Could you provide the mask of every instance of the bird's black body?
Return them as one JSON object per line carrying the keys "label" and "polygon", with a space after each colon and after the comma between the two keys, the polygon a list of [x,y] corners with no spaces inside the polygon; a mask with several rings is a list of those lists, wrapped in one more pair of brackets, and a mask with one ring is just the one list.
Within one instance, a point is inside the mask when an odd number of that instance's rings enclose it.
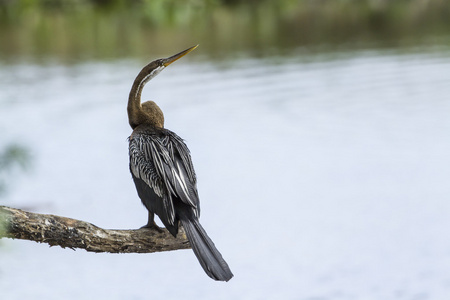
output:
{"label": "bird's black body", "polygon": [[128,107],[129,122],[133,129],[129,142],[130,170],[140,199],[149,212],[149,218],[146,227],[160,229],[154,222],[154,214],[158,215],[164,225],[172,235],[177,236],[179,223],[182,224],[194,252],[206,273],[215,280],[226,281],[230,280],[233,276],[227,264],[199,222],[200,212],[200,206],[196,183],[196,177],[189,150],[183,140],[173,132],[163,127],[164,121],[162,112],[154,102],[146,102],[140,105],[140,97],[144,84],[161,71],[164,67],[195,48],[195,46],[172,57],[152,62],[140,72],[133,85],[130,95]]}
{"label": "bird's black body", "polygon": [[[177,135],[169,130],[162,128],[157,128],[147,125],[141,125],[135,129],[129,139],[130,170],[140,198],[145,206],[149,211],[158,215],[166,228],[176,237],[178,230],[178,223],[179,217],[176,213],[182,210],[184,214],[199,217],[200,212],[198,195],[196,187],[196,179],[189,151],[182,139]],[[150,227],[154,224],[146,224]]]}

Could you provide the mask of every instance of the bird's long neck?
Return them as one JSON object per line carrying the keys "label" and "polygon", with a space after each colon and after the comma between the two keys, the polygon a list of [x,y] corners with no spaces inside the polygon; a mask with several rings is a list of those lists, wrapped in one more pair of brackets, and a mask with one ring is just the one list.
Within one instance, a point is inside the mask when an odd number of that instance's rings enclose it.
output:
{"label": "bird's long neck", "polygon": [[134,82],[130,91],[127,110],[128,111],[129,125],[134,129],[139,125],[148,122],[148,117],[142,108],[141,101],[141,95],[144,87],[146,83],[160,72],[164,67],[155,67],[150,63],[142,69],[136,78]]}

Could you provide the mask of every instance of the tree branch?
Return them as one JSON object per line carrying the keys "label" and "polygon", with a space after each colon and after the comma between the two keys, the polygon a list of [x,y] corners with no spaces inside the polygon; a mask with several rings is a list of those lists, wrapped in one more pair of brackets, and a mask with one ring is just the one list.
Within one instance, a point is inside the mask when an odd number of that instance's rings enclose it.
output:
{"label": "tree branch", "polygon": [[161,233],[153,229],[123,230],[108,230],[100,228],[90,223],[82,221],[59,216],[33,213],[17,209],[4,206],[0,206],[0,223],[3,223],[4,230],[0,230],[0,238],[4,237],[8,238],[29,240],[41,243],[46,243],[52,246],[58,245],[64,248],[81,248],[91,252],[128,253],[147,253],[167,251],[190,248],[190,245],[183,231],[181,229],[176,239],[164,228]]}

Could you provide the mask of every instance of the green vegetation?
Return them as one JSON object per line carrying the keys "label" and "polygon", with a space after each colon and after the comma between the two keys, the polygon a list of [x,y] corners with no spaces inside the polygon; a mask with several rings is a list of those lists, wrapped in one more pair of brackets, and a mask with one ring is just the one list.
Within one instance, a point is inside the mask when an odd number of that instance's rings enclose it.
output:
{"label": "green vegetation", "polygon": [[212,58],[218,58],[243,54],[254,56],[275,54],[286,55],[299,49],[308,52],[382,48],[395,49],[416,47],[443,46],[447,47],[450,43],[448,35],[450,31],[450,6],[446,0],[400,0],[396,1],[380,0],[265,0],[241,1],[199,0],[176,1],[172,0],[111,1],[105,0],[43,0],[39,1],[23,0],[8,1],[0,0],[0,60],[55,58],[62,61],[74,61],[86,59],[112,59],[122,57],[147,57],[166,53],[198,43],[202,45],[202,52]]}
{"label": "green vegetation", "polygon": [[[14,170],[18,168],[23,169],[27,168],[29,164],[30,158],[28,151],[24,148],[20,146],[16,145],[8,145],[0,154],[0,197],[6,190],[6,184],[9,178],[13,173],[14,175]],[[0,211],[0,236],[3,236],[7,226],[5,218]]]}
{"label": "green vegetation", "polygon": [[15,145],[8,145],[0,154],[0,196],[6,189],[6,183],[11,175],[18,168],[22,169],[26,169],[29,165],[30,160],[30,156],[27,150],[21,146]]}

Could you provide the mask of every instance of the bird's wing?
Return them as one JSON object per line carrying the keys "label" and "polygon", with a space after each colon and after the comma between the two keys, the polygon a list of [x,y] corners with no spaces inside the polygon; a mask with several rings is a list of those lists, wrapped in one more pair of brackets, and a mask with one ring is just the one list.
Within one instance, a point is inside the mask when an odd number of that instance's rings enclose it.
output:
{"label": "bird's wing", "polygon": [[170,177],[170,181],[175,185],[178,196],[182,198],[182,201],[194,207],[197,207],[199,203],[196,185],[196,177],[189,150],[183,140],[173,132],[166,130],[167,135],[164,140],[164,145],[168,150],[169,156],[166,161],[167,162],[166,167],[167,173],[169,173],[169,166],[173,177]]}
{"label": "bird's wing", "polygon": [[196,179],[189,151],[182,139],[172,132],[165,130],[164,134],[142,134],[130,136],[130,167],[133,175],[141,179],[154,190],[156,194],[162,198],[168,220],[172,225],[175,219],[173,197],[178,198],[183,202],[193,208],[195,213],[199,215],[199,203],[196,185]]}

